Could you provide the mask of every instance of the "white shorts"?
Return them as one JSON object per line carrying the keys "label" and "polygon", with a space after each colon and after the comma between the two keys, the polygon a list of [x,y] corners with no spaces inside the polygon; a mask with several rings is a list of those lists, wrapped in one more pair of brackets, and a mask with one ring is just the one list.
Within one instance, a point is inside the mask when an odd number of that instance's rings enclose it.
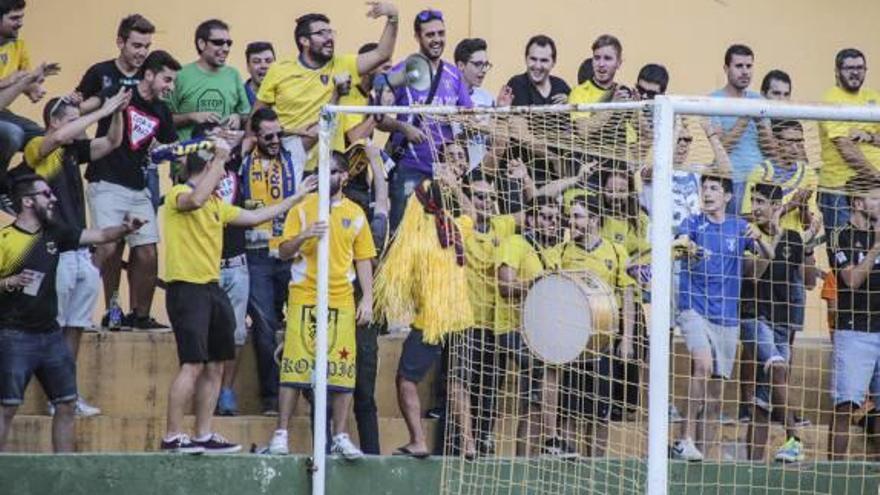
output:
{"label": "white shorts", "polygon": [[103,228],[115,226],[122,224],[125,214],[145,220],[148,222],[136,232],[125,236],[126,243],[131,247],[159,243],[159,235],[155,212],[148,189],[135,190],[116,184],[104,181],[89,183],[87,189],[92,220],[96,228]]}
{"label": "white shorts", "polygon": [[73,251],[60,252],[56,275],[56,287],[58,306],[57,321],[61,327],[82,328],[89,328],[93,327],[92,315],[99,295],[101,278],[99,270],[95,267],[92,261],[92,256],[88,249],[81,249]]}
{"label": "white shorts", "polygon": [[692,354],[698,351],[710,351],[713,357],[713,376],[728,379],[732,376],[732,374],[739,344],[740,331],[738,326],[724,326],[713,323],[692,309],[688,309],[681,312],[678,317],[678,322],[688,350]]}

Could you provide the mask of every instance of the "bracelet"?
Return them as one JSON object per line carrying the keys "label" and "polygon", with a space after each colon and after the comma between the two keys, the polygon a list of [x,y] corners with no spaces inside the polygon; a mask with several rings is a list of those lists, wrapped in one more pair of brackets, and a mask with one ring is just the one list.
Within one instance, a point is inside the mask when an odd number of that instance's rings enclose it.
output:
{"label": "bracelet", "polygon": [[718,133],[712,133],[707,135],[707,139],[711,139],[718,136]]}
{"label": "bracelet", "polygon": [[396,15],[391,15],[387,16],[387,22],[391,24],[397,24],[399,21],[399,16],[395,14]]}
{"label": "bracelet", "polygon": [[6,280],[5,278],[3,282],[4,286],[4,291],[7,292],[14,292],[15,289],[11,287],[11,285],[9,282],[8,277]]}

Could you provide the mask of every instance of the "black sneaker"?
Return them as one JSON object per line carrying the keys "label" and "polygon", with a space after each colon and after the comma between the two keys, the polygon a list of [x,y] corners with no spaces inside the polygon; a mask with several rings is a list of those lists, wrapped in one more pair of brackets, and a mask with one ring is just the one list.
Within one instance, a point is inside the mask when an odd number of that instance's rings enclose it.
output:
{"label": "black sneaker", "polygon": [[131,314],[126,316],[126,322],[135,330],[146,330],[158,332],[165,332],[170,331],[170,326],[160,323],[150,316],[138,316]]}
{"label": "black sneaker", "polygon": [[234,453],[238,452],[242,449],[241,445],[230,442],[220,435],[216,433],[212,433],[207,440],[201,441],[193,439],[192,444],[202,447],[205,453]]}
{"label": "black sneaker", "polygon": [[201,454],[206,449],[192,441],[188,435],[181,434],[174,437],[170,440],[163,440],[161,443],[160,448],[161,452],[174,453]]}

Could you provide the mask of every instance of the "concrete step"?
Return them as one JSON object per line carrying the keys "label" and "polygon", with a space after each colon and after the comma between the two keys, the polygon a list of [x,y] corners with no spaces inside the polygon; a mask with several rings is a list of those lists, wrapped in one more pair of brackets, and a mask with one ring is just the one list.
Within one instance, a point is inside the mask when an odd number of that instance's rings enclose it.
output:
{"label": "concrete step", "polygon": [[[117,417],[163,417],[165,412],[168,388],[178,367],[174,339],[170,333],[121,332],[117,333],[86,333],[83,338],[78,366],[78,380],[80,392],[89,402],[101,408],[106,415]],[[827,423],[830,410],[831,357],[830,346],[826,339],[799,336],[796,342],[790,382],[790,404],[815,423]],[[380,417],[399,418],[394,380],[404,335],[380,337],[376,398]],[[236,382],[241,415],[256,415],[261,413],[253,347],[248,345],[244,348]],[[690,364],[683,342],[676,337],[673,347],[673,400],[677,402],[687,397],[687,380]],[[35,380],[28,389],[25,402],[20,409],[21,414],[46,414],[46,401]],[[735,415],[739,391],[735,382],[729,382],[724,388],[724,406],[726,415]],[[420,386],[423,407],[430,408],[433,402],[434,375],[430,374]],[[643,382],[642,390],[646,400],[647,382]],[[297,414],[307,414],[301,407]],[[508,387],[514,380],[507,380]]]}
{"label": "concrete step", "polygon": [[[98,416],[87,418],[76,418],[76,443],[78,452],[145,452],[158,451],[165,429],[164,417],[146,417],[126,418]],[[252,444],[267,445],[276,427],[276,419],[260,416],[240,416],[236,417],[215,417],[213,422],[214,430],[230,440],[242,444],[244,452],[248,452]],[[51,428],[52,418],[47,416],[19,415],[14,418],[6,451],[22,453],[51,452]],[[379,418],[382,455],[390,455],[394,449],[408,443],[408,434],[404,421],[398,418]],[[308,417],[297,417],[292,420],[289,432],[290,452],[304,454],[311,453],[313,439]],[[422,424],[433,446],[437,421],[425,419]],[[194,416],[186,416],[183,428],[191,432],[194,424]],[[349,428],[354,439],[358,442],[357,430],[352,417]]]}
{"label": "concrete step", "polygon": [[[164,418],[123,418],[100,416],[77,419],[77,451],[82,452],[148,452],[158,450],[165,429]],[[51,452],[51,418],[46,416],[21,415],[14,418],[7,451],[26,453]],[[252,444],[266,445],[275,428],[275,419],[258,416],[214,418],[214,429],[234,442],[242,443],[246,452]],[[611,422],[609,426],[607,457],[643,459],[647,456],[647,424],[640,422]],[[705,452],[710,460],[745,460],[748,426],[744,424],[722,425],[720,441]],[[534,455],[540,452],[540,441],[536,432],[517,437],[515,421],[509,418],[497,425],[495,432],[496,454],[503,457],[514,456],[517,439],[526,442],[526,451]],[[405,424],[400,418],[380,418],[381,452],[388,456],[396,448],[407,443],[408,436]],[[828,426],[814,425],[798,430],[809,460],[825,460],[827,451]],[[290,431],[290,447],[292,453],[309,453],[311,449],[311,429],[307,418],[300,417],[293,419]],[[565,437],[577,446],[581,455],[588,456],[591,443],[586,422],[580,422],[566,430]],[[865,436],[861,428],[852,427],[850,445],[852,460],[864,460]],[[778,425],[771,425],[766,457],[771,458],[785,439],[784,430]],[[439,422],[426,419],[422,421],[429,443],[433,449]],[[185,428],[191,431],[195,417],[189,416],[185,418]],[[358,442],[356,430],[352,419],[350,427],[353,437]],[[674,426],[670,435],[670,442],[674,437]]]}
{"label": "concrete step", "polygon": [[[169,387],[179,367],[174,336],[170,333],[128,332],[84,333],[78,363],[78,385],[80,394],[90,403],[101,408],[105,415],[117,417],[164,417]],[[400,418],[394,380],[403,336],[387,336],[380,339],[376,393],[379,417]],[[257,415],[262,413],[253,346],[247,345],[243,348],[242,357],[234,386],[238,397],[240,415]],[[35,379],[26,390],[25,402],[19,409],[21,414],[47,415],[46,398]],[[430,373],[419,389],[423,405],[428,408],[432,404],[434,375]],[[307,415],[305,407],[299,407],[297,414]]]}

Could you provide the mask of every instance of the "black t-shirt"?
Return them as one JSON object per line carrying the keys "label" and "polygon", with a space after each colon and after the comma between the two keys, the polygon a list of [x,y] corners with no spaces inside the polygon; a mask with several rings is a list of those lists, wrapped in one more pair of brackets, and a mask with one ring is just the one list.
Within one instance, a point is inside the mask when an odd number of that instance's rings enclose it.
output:
{"label": "black t-shirt", "polygon": [[61,222],[55,222],[35,233],[29,233],[13,224],[0,229],[0,278],[5,278],[29,270],[33,272],[35,280],[30,287],[10,292],[0,289],[0,328],[12,329],[36,332],[50,332],[58,329],[57,316],[56,271],[60,252],[77,248],[83,229],[69,227]]}
{"label": "black t-shirt", "polygon": [[880,257],[876,260],[867,278],[860,287],[851,288],[843,282],[840,274],[843,269],[860,264],[875,242],[874,232],[858,229],[851,223],[836,232],[836,240],[833,244],[833,254],[830,262],[838,277],[837,298],[836,329],[875,332],[880,332]]}
{"label": "black t-shirt", "polygon": [[[128,88],[134,91],[141,79],[139,71],[133,76],[128,76],[121,72],[113,59],[95,64],[86,71],[76,89],[86,99],[96,96],[104,98],[114,95],[122,88]],[[113,116],[108,116],[101,120],[99,127],[104,131],[98,133],[96,137],[104,136]]]}
{"label": "black t-shirt", "polygon": [[[88,163],[91,155],[90,147],[91,141],[87,139],[73,141],[71,144],[62,147],[54,152],[40,164],[29,164],[29,166],[46,179],[52,190],[58,200],[55,206],[55,214],[57,219],[69,226],[81,229],[86,228],[86,207],[83,190],[83,186],[80,169],[80,164]],[[29,146],[38,146],[39,143],[31,142]],[[29,153],[25,153],[26,159]],[[40,140],[44,138],[35,138]]]}
{"label": "black t-shirt", "polygon": [[[801,270],[804,262],[804,249],[801,237],[796,231],[786,230],[778,243],[772,260],[760,279],[744,278],[741,293],[741,314],[744,319],[760,317],[774,323],[783,324],[802,325],[803,321],[796,321],[795,314],[803,314],[803,301],[795,303],[793,288],[795,284],[802,284]],[[801,307],[795,312],[795,304]]]}
{"label": "black t-shirt", "polygon": [[[226,169],[226,174],[218,186],[215,192],[223,201],[235,206],[243,207],[243,199],[242,182],[239,174],[241,163],[240,155],[227,162]],[[232,258],[244,254],[246,246],[245,235],[246,228],[227,225],[224,230],[222,257],[224,259]]]}
{"label": "black t-shirt", "polygon": [[[105,157],[91,163],[87,169],[86,177],[90,182],[105,181],[132,189],[139,190],[146,188],[145,169],[149,162],[149,150],[154,140],[164,144],[175,142],[178,139],[170,110],[162,100],[147,101],[141,97],[136,87],[132,93],[131,103],[124,111],[124,130],[122,144]],[[99,124],[97,135],[106,135],[110,121],[103,121]]]}
{"label": "black t-shirt", "polygon": [[547,97],[543,96],[532,83],[527,73],[512,76],[507,84],[512,89],[513,97],[512,106],[523,106],[546,105],[554,104],[552,98],[559,94],[563,94],[567,96],[571,90],[568,84],[560,78],[550,75],[550,80],[551,90]]}

